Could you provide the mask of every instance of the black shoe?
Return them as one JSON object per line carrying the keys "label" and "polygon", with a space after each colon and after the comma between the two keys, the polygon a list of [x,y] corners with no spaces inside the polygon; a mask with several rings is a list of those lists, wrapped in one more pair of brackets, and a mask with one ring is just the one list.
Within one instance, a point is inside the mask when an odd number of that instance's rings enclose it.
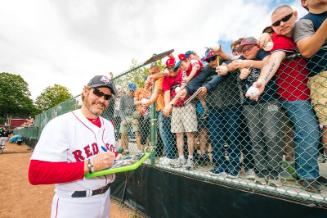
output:
{"label": "black shoe", "polygon": [[325,177],[321,176],[319,176],[317,180],[316,179],[317,183],[319,183],[320,185],[327,186],[327,179]]}
{"label": "black shoe", "polygon": [[320,187],[318,183],[314,180],[309,179],[307,180],[298,180],[298,182],[303,188],[304,186],[304,190],[305,190],[312,193],[320,193]]}

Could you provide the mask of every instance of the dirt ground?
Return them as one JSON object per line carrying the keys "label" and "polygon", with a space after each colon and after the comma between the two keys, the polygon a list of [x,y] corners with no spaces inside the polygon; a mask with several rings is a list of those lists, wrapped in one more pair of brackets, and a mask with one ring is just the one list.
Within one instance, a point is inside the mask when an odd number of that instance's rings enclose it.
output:
{"label": "dirt ground", "polygon": [[[0,218],[41,218],[50,217],[50,210],[54,187],[51,185],[42,185],[34,186],[29,184],[27,176],[29,160],[31,154],[31,150],[27,146],[23,145],[19,146],[19,145],[7,143],[6,148],[3,154],[0,154],[0,199]],[[117,201],[111,200],[111,209],[110,218],[140,218],[141,216],[135,211],[128,208]]]}

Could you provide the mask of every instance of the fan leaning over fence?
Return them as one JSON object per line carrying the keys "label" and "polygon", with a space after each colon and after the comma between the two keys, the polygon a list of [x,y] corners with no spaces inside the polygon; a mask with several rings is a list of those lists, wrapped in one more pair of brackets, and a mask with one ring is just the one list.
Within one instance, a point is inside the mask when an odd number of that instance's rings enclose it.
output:
{"label": "fan leaning over fence", "polygon": [[[281,103],[287,114],[294,126],[295,135],[294,139],[295,145],[295,158],[297,174],[299,178],[298,182],[308,191],[318,193],[320,192],[320,184],[325,185],[327,181],[324,177],[320,177],[317,159],[318,155],[318,148],[320,136],[318,123],[310,102],[310,92],[307,86],[309,72],[306,68],[307,61],[304,58],[292,55],[296,52],[296,45],[291,37],[293,33],[293,29],[297,18],[297,12],[287,5],[283,5],[275,9],[271,17],[273,30],[272,39],[274,45],[271,56],[268,62],[262,69],[260,77],[252,86],[257,89],[257,93],[247,93],[247,97],[257,101],[264,90],[266,85],[275,74],[276,78],[277,91],[282,100]],[[287,57],[291,54],[291,57]]]}

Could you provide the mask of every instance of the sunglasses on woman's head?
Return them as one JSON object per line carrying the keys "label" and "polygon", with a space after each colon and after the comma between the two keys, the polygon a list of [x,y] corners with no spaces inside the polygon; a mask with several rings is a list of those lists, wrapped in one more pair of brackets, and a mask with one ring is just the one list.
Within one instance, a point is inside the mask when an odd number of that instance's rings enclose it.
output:
{"label": "sunglasses on woman's head", "polygon": [[293,11],[292,13],[284,17],[279,20],[276,21],[271,25],[276,27],[280,25],[283,20],[284,24],[285,22],[289,21],[289,20],[293,15]]}
{"label": "sunglasses on woman's head", "polygon": [[109,95],[102,92],[98,89],[97,88],[93,88],[93,93],[98,97],[104,97],[105,100],[109,100],[112,96],[113,95]]}

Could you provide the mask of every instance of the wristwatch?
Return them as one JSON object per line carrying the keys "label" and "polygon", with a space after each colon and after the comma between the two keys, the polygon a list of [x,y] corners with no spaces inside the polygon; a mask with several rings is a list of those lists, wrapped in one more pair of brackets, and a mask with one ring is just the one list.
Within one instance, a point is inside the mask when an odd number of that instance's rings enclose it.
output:
{"label": "wristwatch", "polygon": [[88,159],[87,161],[87,165],[89,173],[93,173],[95,171],[93,163],[92,164],[91,159]]}

